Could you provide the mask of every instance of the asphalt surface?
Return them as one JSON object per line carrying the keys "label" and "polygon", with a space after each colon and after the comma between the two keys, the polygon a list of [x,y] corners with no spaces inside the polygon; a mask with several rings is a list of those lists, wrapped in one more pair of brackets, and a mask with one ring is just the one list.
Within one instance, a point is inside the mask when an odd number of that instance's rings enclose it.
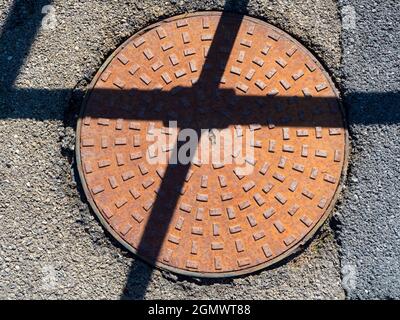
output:
{"label": "asphalt surface", "polygon": [[[264,0],[250,1],[247,13],[271,23],[290,33],[315,53],[333,76],[345,94],[353,145],[348,183],[332,220],[325,225],[303,252],[276,267],[242,278],[219,281],[200,281],[155,271],[123,249],[105,232],[88,207],[76,181],[73,162],[74,128],[82,96],[81,92],[108,55],[133,33],[159,19],[189,11],[222,9],[224,1],[159,1],[153,0],[131,1],[53,1],[56,18],[55,29],[39,28],[37,34],[33,32],[42,20],[41,8],[49,1],[19,1],[16,10],[12,10],[10,0],[0,2],[0,177],[0,298],[101,299],[137,298],[184,299],[248,298],[253,299],[273,299],[318,298],[339,299],[363,297],[399,297],[399,232],[398,224],[399,200],[395,190],[399,171],[398,112],[399,54],[395,47],[396,14],[399,8],[395,1],[365,2],[361,0],[340,3],[353,5],[357,14],[356,29],[341,32],[339,10],[335,1],[268,1]],[[228,10],[244,13],[240,0]]]}
{"label": "asphalt surface", "polygon": [[[353,6],[357,15],[355,28],[344,30],[342,36],[343,54],[342,81],[353,145],[353,152],[347,187],[344,193],[344,199],[340,207],[340,227],[338,237],[345,289],[349,298],[400,298],[400,206],[399,187],[400,165],[400,91],[400,52],[399,48],[400,34],[399,20],[400,6],[399,1],[356,1],[340,1],[341,5]],[[355,282],[348,281],[354,275]]]}
{"label": "asphalt surface", "polygon": [[[53,2],[57,21],[55,29],[45,30],[41,28],[32,36],[35,25],[41,25],[41,8],[47,1],[36,1],[17,1],[24,4],[11,11],[9,1],[3,1],[0,5],[3,32],[0,41],[1,74],[0,131],[0,298],[101,299],[140,298],[184,299],[249,298],[253,299],[292,298],[317,298],[344,299],[344,292],[341,286],[339,259],[333,230],[327,224],[304,252],[283,265],[246,277],[232,280],[201,282],[155,271],[121,248],[103,229],[81,196],[74,178],[72,159],[74,142],[74,128],[82,94],[74,87],[83,88],[110,53],[131,34],[161,18],[189,11],[223,8],[223,1],[123,1],[67,1]],[[340,29],[338,13],[332,1],[309,1],[294,5],[289,1],[270,2],[262,1],[250,1],[249,13],[267,20],[289,32],[317,53],[332,72],[336,72],[340,62]],[[236,7],[227,9],[244,12],[239,2]],[[320,20],[315,19],[314,14],[321,16]]]}

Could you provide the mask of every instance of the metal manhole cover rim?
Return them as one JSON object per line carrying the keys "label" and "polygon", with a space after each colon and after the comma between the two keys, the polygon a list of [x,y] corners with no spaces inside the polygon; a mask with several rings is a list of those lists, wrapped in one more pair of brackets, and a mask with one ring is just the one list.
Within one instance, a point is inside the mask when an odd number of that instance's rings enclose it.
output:
{"label": "metal manhole cover rim", "polygon": [[[76,132],[75,157],[80,182],[86,199],[102,226],[116,240],[128,250],[134,254],[135,259],[138,258],[145,262],[151,267],[155,267],[161,270],[166,270],[179,275],[201,278],[228,278],[237,277],[250,274],[267,268],[290,257],[303,250],[306,243],[316,236],[317,232],[328,219],[331,215],[344,186],[348,169],[350,150],[348,127],[346,116],[340,93],[331,76],[313,52],[312,52],[292,35],[286,31],[278,28],[259,17],[255,18],[247,15],[242,15],[234,13],[228,13],[220,11],[198,11],[191,13],[178,15],[167,18],[152,24],[140,30],[132,35],[114,50],[106,60],[102,64],[86,89],[84,98],[80,109]],[[102,215],[89,190],[87,184],[83,171],[83,164],[81,160],[80,148],[81,144],[81,126],[83,117],[90,97],[93,89],[103,72],[118,54],[135,38],[166,23],[186,18],[201,16],[222,16],[240,17],[243,21],[247,20],[259,25],[263,25],[275,31],[279,34],[286,34],[290,36],[292,41],[303,51],[307,54],[318,67],[329,83],[336,97],[342,119],[344,138],[344,148],[343,163],[337,187],[324,213],[317,222],[297,244],[272,259],[254,266],[236,271],[222,272],[207,272],[191,271],[169,265],[157,260],[151,261],[144,256],[138,254],[138,250],[131,245],[118,234],[111,226]]]}

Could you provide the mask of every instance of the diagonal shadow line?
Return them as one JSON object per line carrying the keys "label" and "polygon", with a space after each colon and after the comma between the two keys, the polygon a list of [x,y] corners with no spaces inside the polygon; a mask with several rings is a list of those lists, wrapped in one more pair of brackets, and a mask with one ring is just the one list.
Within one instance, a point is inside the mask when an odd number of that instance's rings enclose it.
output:
{"label": "diagonal shadow line", "polygon": [[[0,37],[0,50],[7,53],[8,57],[11,57],[9,61],[3,61],[0,65],[0,70],[2,70],[1,84],[2,90],[11,90],[36,37],[41,25],[43,16],[37,13],[38,8],[41,8],[52,3],[52,0],[14,0],[11,8],[5,23],[2,27],[2,31]],[[13,41],[9,41],[8,37],[8,33],[14,33],[20,26],[24,35]],[[18,25],[18,21],[24,21],[23,25]]]}
{"label": "diagonal shadow line", "polygon": [[[19,14],[19,10],[30,3],[34,11],[35,6],[32,2],[41,7],[52,2],[50,1],[41,0],[37,1],[24,1],[16,0],[13,5],[11,12],[4,26],[0,38],[0,49],[10,54],[14,57],[12,63],[3,63],[1,67],[7,77],[6,79],[1,79],[3,89],[12,91],[16,94],[25,94],[32,97],[38,96],[44,97],[55,92],[69,92],[69,90],[14,89],[13,86],[36,35],[41,23],[41,17],[33,20],[33,27],[29,26],[29,32],[25,33],[23,38],[19,39],[18,48],[7,40],[7,33],[12,31],[14,27],[13,22]],[[372,99],[375,106],[379,106],[383,100],[392,107],[393,112],[387,112],[386,109],[379,113],[379,119],[376,118],[376,110],[373,110],[371,117],[364,116],[368,111],[362,109],[353,111],[353,118],[361,124],[384,124],[399,123],[398,101],[400,101],[399,92],[389,92],[387,93],[351,93],[346,96],[347,100],[360,106],[367,105]],[[167,183],[164,182],[160,190],[160,194],[153,208],[152,216],[155,211],[164,218],[159,220],[168,219],[168,214],[164,217],[165,213],[165,208],[162,195],[164,190],[169,191],[168,185],[171,183],[178,186],[183,184],[189,166],[172,166],[168,168],[163,181],[171,181]],[[260,118],[256,112],[259,111],[256,107],[261,97],[240,97],[240,103],[255,109],[247,116],[240,119],[241,123],[260,123]],[[290,126],[315,126],[330,127],[329,120],[325,123],[319,123],[315,124],[314,120],[308,121],[303,119],[297,123],[292,119],[285,123],[280,124]],[[152,270],[145,277],[145,281],[142,280],[142,287],[135,295],[139,298],[144,298],[147,287],[152,275]],[[273,97],[273,105],[280,104],[289,104],[293,103],[293,99],[289,97]],[[206,84],[209,79],[216,76],[214,68],[212,75],[206,71],[201,77],[197,85],[201,87],[203,83]],[[99,95],[124,95],[126,93],[115,90],[105,90]],[[175,196],[170,202],[170,214],[172,213],[177,202],[178,193],[174,192]],[[129,280],[138,276],[133,266],[127,281],[126,289],[128,289]],[[330,98],[312,98],[313,105],[320,100],[321,103],[329,102]],[[98,112],[92,116],[113,118],[105,112],[102,114]],[[225,117],[225,122],[221,126],[223,127],[232,123],[231,119]],[[152,94],[162,99],[164,93],[160,92],[153,92]],[[146,249],[146,243],[142,242],[139,248]],[[263,100],[268,106],[269,98],[264,97]],[[231,92],[227,92],[234,99],[238,98]],[[310,103],[305,99],[300,99],[301,103]],[[180,145],[176,145],[174,150],[178,151]],[[0,115],[0,119],[8,118],[4,115]],[[31,114],[25,117],[32,118]],[[210,48],[210,54],[214,49]],[[152,239],[149,231],[149,239]],[[159,234],[155,236],[161,238]],[[255,118],[252,113],[257,115]],[[152,119],[157,117],[146,118]],[[224,68],[220,68],[221,72]],[[230,1],[231,6],[233,1]]]}
{"label": "diagonal shadow line", "polygon": [[[71,90],[62,88],[58,89],[22,88],[13,87],[16,79],[41,25],[42,16],[39,9],[53,2],[52,0],[14,0],[6,21],[1,28],[0,41],[0,51],[5,55],[12,57],[12,61],[0,60],[0,119],[17,119],[26,118],[40,121],[49,120],[65,120],[64,114],[51,105],[47,105],[50,97],[64,99],[70,95]],[[350,125],[364,125],[395,124],[400,123],[400,115],[399,108],[400,94],[399,90],[388,92],[344,92],[344,101],[347,113],[347,119]],[[225,6],[227,10],[244,13],[248,0],[242,2],[229,0]],[[306,126],[316,125],[304,119],[297,123],[293,120],[285,125]],[[240,97],[246,106],[253,106],[253,102],[257,102],[260,98]],[[116,96],[126,94],[117,90],[113,91],[105,90],[102,95]],[[23,97],[24,104],[28,106],[18,106],[13,110],[16,96]],[[93,116],[114,118],[113,114],[102,114],[96,111]],[[278,100],[285,104],[285,98],[289,103],[290,98],[274,97],[274,103]],[[248,117],[239,119],[245,123],[255,123]],[[163,92],[154,92],[154,96],[164,99]],[[320,98],[313,98],[313,104]],[[325,126],[321,122],[318,126]],[[40,106],[35,109],[33,105]],[[268,98],[265,99],[268,104]],[[255,112],[259,111],[255,108]]]}
{"label": "diagonal shadow line", "polygon": [[[184,183],[193,159],[194,153],[190,151],[190,161],[185,165],[179,162],[175,165],[169,164],[165,173],[154,204],[140,241],[137,251],[138,256],[146,255],[148,263],[155,264],[159,255],[161,249],[181,193],[180,189],[183,188]],[[220,64],[219,68],[207,67],[203,68],[199,78],[195,85],[191,90],[201,89],[208,86],[212,79],[219,79],[222,77],[237,35],[243,19],[233,20],[233,24],[224,11],[221,16],[211,45],[205,63],[206,67],[217,54],[220,59]],[[153,272],[147,272],[146,276],[140,292],[134,293],[138,299],[144,299]],[[219,41],[224,41],[226,49],[223,53],[219,52]],[[175,144],[173,153],[178,155],[179,149],[179,141]],[[133,267],[128,275],[127,284],[129,283],[129,278],[136,275]],[[226,0],[225,8],[231,5],[232,0]],[[196,130],[197,138],[201,135],[201,127]],[[226,30],[226,25],[230,25],[230,30]],[[246,0],[244,5],[247,6],[248,0]],[[125,299],[124,293],[120,298]],[[231,23],[226,24],[228,18]],[[176,191],[171,193],[172,190]]]}

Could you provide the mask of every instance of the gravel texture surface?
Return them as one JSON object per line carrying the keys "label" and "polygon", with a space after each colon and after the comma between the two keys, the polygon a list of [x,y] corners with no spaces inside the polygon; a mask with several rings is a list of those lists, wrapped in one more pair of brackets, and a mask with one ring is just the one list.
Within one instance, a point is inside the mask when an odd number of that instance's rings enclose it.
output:
{"label": "gravel texture surface", "polygon": [[[74,127],[82,95],[79,89],[84,87],[108,55],[125,39],[138,30],[161,18],[196,10],[222,10],[224,1],[159,1],[153,0],[131,1],[53,1],[57,22],[54,30],[39,29],[36,35],[32,32],[42,19],[41,8],[48,0],[13,1],[19,6],[11,10],[11,0],[3,0],[0,4],[0,21],[2,32],[0,38],[0,285],[0,298],[8,299],[21,298],[79,299],[160,298],[164,299],[235,298],[273,299],[282,298],[317,298],[344,299],[344,292],[341,283],[338,251],[332,228],[327,223],[302,253],[275,267],[247,277],[220,281],[203,281],[179,277],[151,269],[119,246],[103,229],[81,197],[73,168]],[[315,53],[339,81],[340,50],[340,20],[334,0],[280,1],[255,0],[248,4],[248,13],[272,23],[292,34]],[[393,174],[395,167],[394,161],[374,171],[375,178],[365,180],[365,168],[370,169],[367,157],[374,157],[377,164],[379,154],[373,142],[364,142],[365,156],[353,177],[360,179],[371,192],[395,187]],[[353,185],[359,198],[358,202],[344,206],[346,219],[343,223],[352,224],[350,214],[358,215],[364,211],[378,230],[377,217],[391,213],[395,219],[394,202],[388,198],[377,207],[378,195],[368,195]],[[396,126],[388,126],[386,131],[355,127],[360,136],[374,135],[383,142],[378,145],[389,160],[394,157],[390,150],[396,133]],[[350,239],[359,230],[350,228],[342,237],[345,248],[360,247],[358,242],[353,244]],[[236,5],[227,9],[243,13],[241,2],[236,0]],[[364,243],[377,249],[378,245],[371,243],[365,227]],[[393,181],[377,185],[382,175],[390,177]],[[385,69],[391,61],[378,60]],[[365,81],[362,85],[369,91],[371,82]],[[368,209],[361,210],[364,201],[370,204]],[[383,167],[393,171],[383,173]],[[386,253],[398,248],[384,249]],[[150,276],[151,282],[145,287]],[[386,80],[382,74],[380,80]]]}
{"label": "gravel texture surface", "polygon": [[343,17],[348,16],[349,9],[353,8],[356,14],[355,27],[343,31],[343,89],[353,143],[353,154],[349,172],[348,187],[344,194],[344,200],[340,207],[340,229],[338,238],[341,248],[343,283],[349,298],[400,298],[400,199],[399,194],[400,158],[400,91],[400,52],[399,48],[400,34],[399,20],[400,10],[400,3],[395,0],[374,1],[346,0],[339,3],[345,8]]}

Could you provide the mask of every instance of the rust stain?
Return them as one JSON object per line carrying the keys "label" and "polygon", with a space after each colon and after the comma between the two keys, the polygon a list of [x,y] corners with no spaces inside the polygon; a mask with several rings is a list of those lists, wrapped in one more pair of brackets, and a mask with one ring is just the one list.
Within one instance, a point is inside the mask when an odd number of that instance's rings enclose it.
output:
{"label": "rust stain", "polygon": [[[240,18],[232,16],[224,21],[225,36],[214,36],[221,17],[219,13],[199,13],[179,18],[172,18],[135,35],[116,51],[96,76],[84,105],[78,127],[78,166],[86,194],[94,210],[113,235],[129,249],[157,266],[180,273],[198,276],[231,276],[251,272],[281,260],[312,235],[327,217],[337,193],[342,173],[346,167],[347,134],[337,92],[330,78],[312,55],[289,35],[266,23],[247,17],[243,18],[237,35],[230,34],[230,22]],[[234,150],[227,156],[232,162],[216,161],[208,163],[198,156],[192,158],[183,183],[163,179],[169,164],[150,162],[159,152],[171,157],[176,139],[168,123],[177,120],[178,130],[192,128],[197,132],[206,129],[212,130],[206,136],[211,142],[223,128],[235,139],[251,136],[238,144],[252,152],[251,157],[243,157],[240,162]],[[147,226],[155,201],[161,201],[172,214]],[[167,139],[159,151],[148,148],[155,142],[150,140],[158,132]],[[224,37],[235,37],[232,49],[224,47]],[[222,63],[218,52],[223,53],[229,50],[227,63]],[[161,248],[152,249],[152,240],[162,239]],[[249,174],[241,174],[237,168],[250,168]],[[145,229],[148,233],[145,244],[141,243]],[[168,200],[178,194],[177,205]],[[208,57],[211,45],[219,47]],[[168,230],[164,235],[159,232],[166,225]],[[196,147],[200,155],[203,146],[199,143]],[[223,65],[224,71],[212,73]],[[217,80],[212,74],[223,74]],[[198,83],[201,74],[207,77]]]}

